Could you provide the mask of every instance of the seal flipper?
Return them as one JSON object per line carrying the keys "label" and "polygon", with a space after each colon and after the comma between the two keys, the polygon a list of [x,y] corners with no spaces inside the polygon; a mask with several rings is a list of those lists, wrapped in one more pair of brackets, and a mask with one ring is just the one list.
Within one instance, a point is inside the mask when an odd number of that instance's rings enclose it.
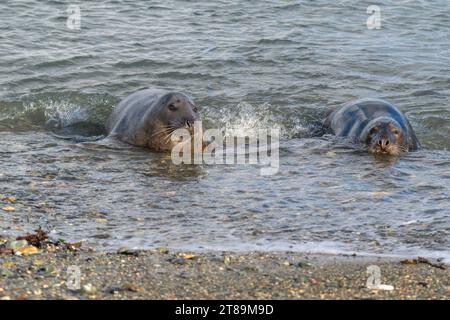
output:
{"label": "seal flipper", "polygon": [[422,147],[408,119],[406,119],[407,124],[409,133],[410,139],[408,139],[408,151],[415,151],[422,148]]}
{"label": "seal flipper", "polygon": [[87,142],[92,142],[97,141],[103,139],[106,135],[106,131],[104,127],[99,125],[87,122],[79,122],[66,127],[60,128],[58,130],[52,131],[51,135],[59,139],[68,140],[72,141],[76,143]]}
{"label": "seal flipper", "polygon": [[76,135],[70,136],[66,136],[58,135],[54,133],[51,133],[52,136],[59,139],[65,140],[69,140],[75,143],[92,142],[98,141],[103,139],[107,136],[104,135],[98,136],[93,136],[89,137]]}

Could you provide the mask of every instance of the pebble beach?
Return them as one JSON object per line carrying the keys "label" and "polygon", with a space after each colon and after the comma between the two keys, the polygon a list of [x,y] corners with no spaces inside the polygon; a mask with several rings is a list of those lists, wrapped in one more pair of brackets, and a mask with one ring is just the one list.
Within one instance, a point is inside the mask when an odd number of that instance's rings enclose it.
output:
{"label": "pebble beach", "polygon": [[[202,253],[173,251],[163,247],[154,250],[136,251],[121,247],[117,252],[97,252],[91,248],[82,249],[75,245],[66,244],[62,246],[51,246],[29,254],[0,254],[0,300],[17,299],[21,300],[48,299],[80,300],[89,299],[113,300],[128,299],[400,299],[450,299],[450,270],[446,265],[424,259],[406,259],[366,257],[351,255],[310,255],[305,253],[279,252],[268,253],[254,252],[241,253],[231,252],[206,252]],[[367,288],[368,267],[374,265],[380,268],[381,283],[393,287],[388,290]],[[75,267],[79,272],[79,282],[73,282],[71,271]]]}

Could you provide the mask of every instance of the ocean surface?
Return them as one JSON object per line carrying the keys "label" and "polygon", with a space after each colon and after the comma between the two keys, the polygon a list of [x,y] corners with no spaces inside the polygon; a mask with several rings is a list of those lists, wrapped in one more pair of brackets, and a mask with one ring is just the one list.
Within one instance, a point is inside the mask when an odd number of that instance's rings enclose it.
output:
{"label": "ocean surface", "polygon": [[[245,1],[172,1],[115,0],[93,1],[7,0],[0,3],[0,194],[17,197],[13,212],[0,211],[0,235],[15,235],[41,228],[50,231],[52,237],[75,241],[83,240],[103,250],[112,250],[122,246],[137,248],[167,247],[186,250],[276,250],[430,257],[450,259],[450,1],[388,0],[380,4],[381,29],[369,29],[367,25],[369,1],[336,0],[296,1],[279,0]],[[196,102],[206,126],[225,130],[230,135],[238,135],[259,128],[281,128],[280,167],[276,175],[262,177],[258,165],[173,165],[169,155],[103,141],[84,143],[56,138],[52,133],[69,133],[93,137],[103,134],[105,119],[121,99],[143,87],[173,89],[188,93]],[[383,98],[397,105],[409,118],[424,148],[397,159],[378,159],[342,143],[332,136],[320,134],[320,125],[329,110],[351,100],[366,97]],[[73,23],[73,4],[80,7],[80,30]]]}

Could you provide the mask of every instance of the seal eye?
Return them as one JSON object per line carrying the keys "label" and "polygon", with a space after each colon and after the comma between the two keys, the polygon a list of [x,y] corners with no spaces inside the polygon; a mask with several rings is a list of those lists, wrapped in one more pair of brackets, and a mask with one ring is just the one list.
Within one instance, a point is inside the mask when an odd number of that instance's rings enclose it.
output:
{"label": "seal eye", "polygon": [[177,109],[177,107],[173,104],[169,104],[171,105],[168,105],[169,110],[174,111],[178,110]]}
{"label": "seal eye", "polygon": [[372,128],[369,132],[370,135],[374,135],[377,131],[377,129],[376,128]]}
{"label": "seal eye", "polygon": [[398,135],[399,133],[400,132],[396,129],[394,129],[393,132],[393,134]]}
{"label": "seal eye", "polygon": [[198,111],[197,107],[193,107],[193,112],[195,113],[199,112]]}

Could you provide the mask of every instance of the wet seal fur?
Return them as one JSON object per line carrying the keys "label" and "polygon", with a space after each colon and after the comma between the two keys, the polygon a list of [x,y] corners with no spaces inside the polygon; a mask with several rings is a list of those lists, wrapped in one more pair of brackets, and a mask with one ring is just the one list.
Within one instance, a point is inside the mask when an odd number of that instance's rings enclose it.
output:
{"label": "wet seal fur", "polygon": [[163,90],[146,89],[135,92],[121,101],[109,117],[106,124],[106,129],[109,136],[132,145],[149,148],[156,151],[170,151],[175,144],[171,139],[171,134],[177,129],[182,128],[186,128],[192,131],[194,121],[199,120],[198,111],[193,101],[183,93]]}
{"label": "wet seal fur", "polygon": [[330,129],[336,136],[353,138],[359,142],[368,146],[369,153],[391,155],[397,156],[404,152],[417,150],[420,146],[420,144],[411,125],[405,115],[389,102],[379,99],[362,99],[347,103],[340,108],[330,114],[325,121],[324,125]]}

